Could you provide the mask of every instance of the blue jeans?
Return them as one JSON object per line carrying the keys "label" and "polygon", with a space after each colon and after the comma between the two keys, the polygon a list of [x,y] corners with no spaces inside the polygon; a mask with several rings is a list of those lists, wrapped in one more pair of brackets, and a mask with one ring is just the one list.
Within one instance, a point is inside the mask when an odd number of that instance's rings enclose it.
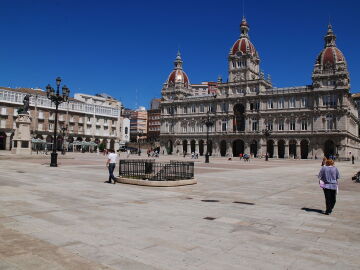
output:
{"label": "blue jeans", "polygon": [[109,163],[108,169],[109,171],[109,180],[107,181],[111,182],[111,179],[114,180],[115,183],[116,179],[113,173],[116,165],[115,163]]}

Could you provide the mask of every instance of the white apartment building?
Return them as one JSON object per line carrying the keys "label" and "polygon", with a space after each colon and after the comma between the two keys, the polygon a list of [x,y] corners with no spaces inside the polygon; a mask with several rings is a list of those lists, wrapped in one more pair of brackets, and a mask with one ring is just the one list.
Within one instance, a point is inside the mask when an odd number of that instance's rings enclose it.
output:
{"label": "white apartment building", "polygon": [[[58,148],[62,148],[63,142],[86,141],[92,141],[98,144],[103,142],[107,148],[117,149],[121,140],[123,139],[121,131],[121,102],[111,98],[101,97],[84,94],[75,94],[75,98],[70,98],[68,102],[62,103],[59,107],[58,122]],[[23,105],[23,99],[26,94],[30,94],[30,108],[29,112],[32,120],[31,127],[32,138],[42,139],[52,144],[53,138],[55,115],[55,105],[46,97],[46,92],[40,89],[22,88],[11,89],[13,88],[0,87],[0,150],[10,150],[12,137],[15,129],[15,120],[17,116],[17,109]],[[61,129],[66,127],[65,134]]]}

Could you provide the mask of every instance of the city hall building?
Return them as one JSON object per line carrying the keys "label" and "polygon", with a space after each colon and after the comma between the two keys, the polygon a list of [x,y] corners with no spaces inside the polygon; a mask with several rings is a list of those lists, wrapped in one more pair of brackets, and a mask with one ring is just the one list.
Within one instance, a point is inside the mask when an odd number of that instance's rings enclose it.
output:
{"label": "city hall building", "polygon": [[254,157],[263,156],[267,153],[272,158],[312,158],[335,155],[341,158],[360,157],[359,121],[357,107],[350,93],[350,79],[345,57],[336,46],[336,37],[330,24],[325,37],[325,45],[315,60],[312,76],[312,84],[299,87],[273,88],[270,77],[266,77],[260,70],[260,57],[248,34],[249,26],[244,18],[240,26],[240,38],[232,45],[228,58],[228,82],[222,82],[221,78],[218,79],[216,93],[210,92],[204,95],[195,95],[189,79],[183,68],[183,62],[179,52],[174,63],[175,67],[162,87],[161,116],[161,131],[160,138],[161,148],[164,154],[188,154],[196,152],[203,156],[208,151],[211,155],[236,157],[240,154],[249,154]]}

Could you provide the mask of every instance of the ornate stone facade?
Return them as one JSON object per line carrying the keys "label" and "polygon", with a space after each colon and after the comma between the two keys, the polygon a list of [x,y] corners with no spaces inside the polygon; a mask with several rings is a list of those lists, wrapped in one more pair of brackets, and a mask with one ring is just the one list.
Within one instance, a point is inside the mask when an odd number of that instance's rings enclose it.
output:
{"label": "ornate stone facade", "polygon": [[[249,37],[249,26],[244,17],[240,26],[240,37],[231,48],[228,58],[228,82],[224,83],[218,78],[217,93],[194,97],[189,79],[182,67],[183,63],[179,52],[175,61],[175,67],[164,84],[162,91],[161,114],[161,147],[165,154],[180,154],[198,152],[201,156],[208,150],[210,154],[220,156],[238,156],[242,153],[250,154],[255,157],[263,156],[267,153],[274,158],[320,158],[324,155],[337,155],[341,158],[348,158],[352,155],[360,156],[359,122],[356,105],[350,95],[350,80],[345,58],[334,42],[336,38],[330,24],[325,39],[325,45],[316,60],[312,76],[312,84],[300,87],[278,88],[272,87],[270,75],[266,78],[260,70],[260,57]],[[270,130],[270,136],[266,136],[265,130]],[[208,120],[214,124],[207,127]]]}

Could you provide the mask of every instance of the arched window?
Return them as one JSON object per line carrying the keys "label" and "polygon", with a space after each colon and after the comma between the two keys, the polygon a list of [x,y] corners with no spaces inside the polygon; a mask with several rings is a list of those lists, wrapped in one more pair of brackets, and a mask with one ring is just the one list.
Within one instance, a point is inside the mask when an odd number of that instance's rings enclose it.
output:
{"label": "arched window", "polygon": [[222,121],[222,131],[227,131],[227,120],[225,119],[223,120]]}
{"label": "arched window", "polygon": [[332,115],[327,115],[326,118],[326,129],[328,130],[332,130],[336,128],[335,125],[336,127],[336,122],[334,116]]}

